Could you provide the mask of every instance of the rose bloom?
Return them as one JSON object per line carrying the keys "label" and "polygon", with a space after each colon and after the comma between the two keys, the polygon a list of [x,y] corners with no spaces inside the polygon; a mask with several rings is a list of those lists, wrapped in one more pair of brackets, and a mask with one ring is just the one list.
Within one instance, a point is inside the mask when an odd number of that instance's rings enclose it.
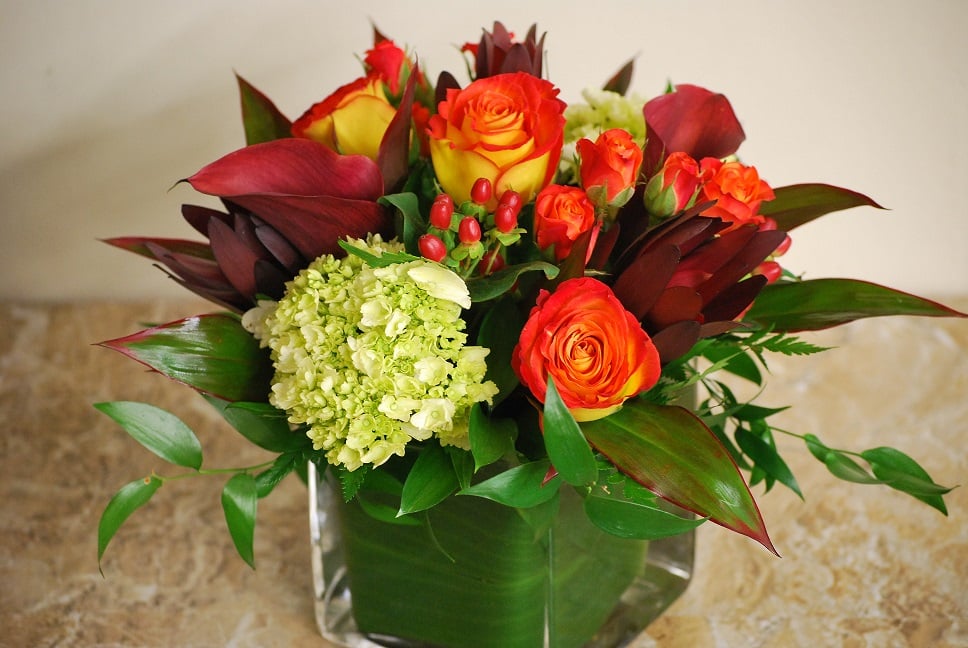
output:
{"label": "rose bloom", "polygon": [[701,184],[699,164],[690,156],[682,152],[675,152],[667,157],[661,169],[647,183],[645,191],[645,205],[650,213],[660,217],[669,217],[693,205]]}
{"label": "rose bloom", "polygon": [[345,155],[360,154],[375,160],[383,137],[397,110],[389,103],[385,94],[383,80],[374,73],[343,86],[321,102],[317,103],[292,124],[292,136],[307,138],[320,142],[329,148]]}
{"label": "rose bloom", "polygon": [[[535,202],[534,233],[538,247],[543,251],[554,245],[554,252],[556,260],[560,261],[568,256],[575,241],[583,234],[595,225],[595,208],[583,189],[576,187],[551,184],[539,193]],[[594,247],[590,243],[589,251]]]}
{"label": "rose bloom", "polygon": [[766,218],[758,213],[761,203],[765,200],[771,200],[776,196],[768,184],[760,178],[755,167],[747,166],[735,161],[725,163],[715,158],[703,158],[700,163],[700,170],[703,183],[697,202],[715,200],[716,204],[702,213],[706,216],[718,217],[732,225],[725,232],[751,222],[763,226]]}
{"label": "rose bloom", "polygon": [[400,92],[401,78],[405,63],[410,64],[407,60],[406,53],[391,40],[384,40],[375,44],[373,48],[367,51],[363,61],[367,70],[375,74],[388,85],[391,94],[396,95]]}
{"label": "rose bloom", "polygon": [[661,368],[657,350],[634,316],[625,309],[608,286],[593,278],[582,277],[565,281],[552,293],[541,291],[525,325],[512,355],[512,368],[538,401],[544,403],[549,375],[553,379],[560,396],[577,421],[590,421],[605,417],[619,409],[625,400],[650,388],[658,381]]}
{"label": "rose bloom", "polygon": [[493,186],[492,198],[486,206],[490,211],[496,207],[498,198],[508,189],[516,191],[526,204],[550,182],[556,170],[562,149],[565,103],[557,98],[559,90],[550,83],[526,73],[509,73],[478,79],[463,89],[448,89],[445,100],[438,105],[438,113],[429,120],[430,152],[439,184],[458,203],[469,200],[471,187],[478,178],[487,178]]}
{"label": "rose bloom", "polygon": [[595,143],[588,139],[582,139],[577,142],[577,151],[580,158],[580,170],[581,184],[593,199],[604,191],[604,203],[619,206],[623,205],[632,195],[643,159],[643,151],[635,142],[630,133],[623,129],[610,129],[600,134]]}

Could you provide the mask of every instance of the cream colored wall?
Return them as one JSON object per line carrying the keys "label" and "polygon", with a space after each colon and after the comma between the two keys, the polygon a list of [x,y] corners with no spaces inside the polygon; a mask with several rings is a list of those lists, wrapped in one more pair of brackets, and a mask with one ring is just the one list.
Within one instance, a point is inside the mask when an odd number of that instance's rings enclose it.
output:
{"label": "cream colored wall", "polygon": [[453,45],[478,38],[480,28],[498,19],[521,33],[535,20],[547,32],[548,70],[567,100],[576,100],[582,87],[600,85],[627,57],[638,55],[633,89],[651,97],[668,81],[696,83],[728,94],[748,134],[740,154],[775,186],[804,181],[833,182],[872,195],[891,211],[852,210],[798,230],[786,265],[809,276],[855,276],[926,294],[968,293],[968,206],[965,199],[968,174],[968,38],[968,4],[960,0],[669,1],[645,0],[578,2],[568,0],[461,2],[454,0],[316,2],[292,0],[170,0],[163,2],[120,0],[3,0],[0,42],[0,297],[52,299],[181,295],[181,290],[145,261],[98,243],[97,238],[125,235],[194,237],[177,213],[179,204],[199,200],[186,185],[169,189],[174,182],[242,143],[233,70],[264,90],[291,118],[360,72],[355,57],[370,45],[370,18],[385,33],[416,49],[428,71],[463,70]]}

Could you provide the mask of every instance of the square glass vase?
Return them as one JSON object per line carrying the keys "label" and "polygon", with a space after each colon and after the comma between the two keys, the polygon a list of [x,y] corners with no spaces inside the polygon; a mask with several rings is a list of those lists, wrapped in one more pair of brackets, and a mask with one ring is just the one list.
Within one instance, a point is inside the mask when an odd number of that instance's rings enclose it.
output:
{"label": "square glass vase", "polygon": [[381,521],[367,514],[356,501],[344,502],[339,485],[309,464],[309,510],[316,619],[322,636],[336,646],[359,648],[395,647],[486,648],[601,648],[627,645],[683,593],[692,575],[695,533],[651,541],[621,539],[597,529],[585,516],[579,494],[564,486],[554,506],[519,510],[478,497],[453,495],[427,512],[413,516],[420,524],[406,525]]}

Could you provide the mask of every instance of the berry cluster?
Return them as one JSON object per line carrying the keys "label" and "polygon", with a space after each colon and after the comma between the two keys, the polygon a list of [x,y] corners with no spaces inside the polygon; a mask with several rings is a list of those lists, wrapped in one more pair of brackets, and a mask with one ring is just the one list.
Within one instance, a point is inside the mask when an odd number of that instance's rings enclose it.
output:
{"label": "berry cluster", "polygon": [[430,208],[428,230],[418,241],[419,252],[427,259],[447,265],[466,278],[476,270],[480,275],[487,275],[502,269],[506,263],[505,248],[517,242],[526,230],[518,228],[518,220],[523,204],[520,194],[512,190],[505,190],[492,213],[486,207],[493,197],[492,183],[486,178],[478,178],[472,186],[470,200],[456,207],[450,195],[443,193],[437,195]]}

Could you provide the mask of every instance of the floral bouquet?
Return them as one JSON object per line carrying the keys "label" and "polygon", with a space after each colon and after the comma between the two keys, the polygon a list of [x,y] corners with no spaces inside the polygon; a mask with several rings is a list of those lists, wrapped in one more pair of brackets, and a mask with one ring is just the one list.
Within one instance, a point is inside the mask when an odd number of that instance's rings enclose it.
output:
{"label": "floral bouquet", "polygon": [[[341,547],[329,557],[345,570],[355,631],[371,638],[449,646],[576,646],[598,641],[642,572],[648,541],[687,532],[706,520],[746,536],[775,552],[749,486],[800,488],[780,454],[777,435],[797,438],[838,478],[899,489],[946,514],[945,492],[912,458],[888,447],[846,451],[771,426],[773,410],[736,397],[730,379],[762,386],[767,353],[810,354],[824,351],[795,334],[880,315],[965,316],[937,303],[870,283],[846,279],[803,280],[779,264],[794,229],[828,212],[877,203],[860,193],[819,183],[774,188],[736,154],[744,132],[725,96],[691,85],[676,85],[648,102],[626,96],[633,63],[569,106],[543,74],[544,38],[533,27],[521,41],[497,23],[477,43],[464,46],[467,82],[444,71],[432,85],[412,55],[378,32],[363,61],[364,73],[291,122],[267,97],[239,78],[246,144],[183,181],[221,201],[221,209],[185,204],[181,214],[207,241],[128,237],[107,242],[154,260],[176,281],[224,310],[167,323],[104,344],[201,393],[246,440],[274,454],[267,463],[225,471],[202,469],[202,450],[193,432],[174,415],[146,403],[110,402],[96,405],[140,443],[170,463],[201,475],[230,473],[222,498],[228,529],[241,558],[252,565],[256,504],[287,474],[312,468],[309,487],[340,492],[323,523]],[[170,479],[154,473],[124,486],[108,504],[99,524],[99,560],[123,521]]]}

